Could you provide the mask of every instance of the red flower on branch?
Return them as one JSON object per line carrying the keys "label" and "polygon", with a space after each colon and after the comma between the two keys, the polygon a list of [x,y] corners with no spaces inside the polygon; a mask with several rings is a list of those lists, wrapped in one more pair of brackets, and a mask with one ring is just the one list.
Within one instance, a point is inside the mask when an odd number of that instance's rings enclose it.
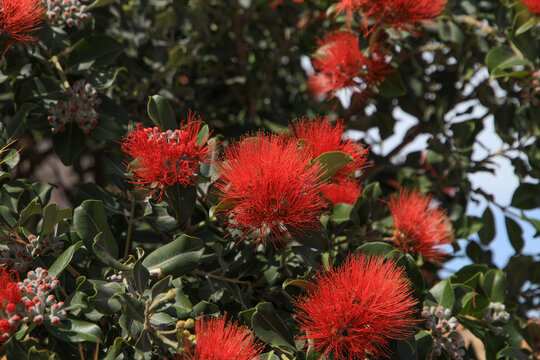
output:
{"label": "red flower on branch", "polygon": [[6,267],[0,267],[0,314],[8,314],[7,318],[0,319],[0,342],[5,342],[9,337],[12,334],[17,330],[13,323],[8,320],[15,314],[17,306],[21,301],[21,290],[19,289],[17,273],[7,271]]}
{"label": "red flower on branch", "polygon": [[353,11],[360,11],[366,20],[366,29],[368,25],[375,27],[379,26],[390,27],[396,29],[409,31],[413,30],[415,26],[427,21],[431,21],[441,14],[446,4],[447,0],[379,0],[375,1],[367,0],[341,0],[337,5],[336,10],[340,12],[347,12],[349,17]]}
{"label": "red flower on branch", "polygon": [[524,4],[528,7],[531,12],[537,15],[540,15],[540,0],[523,0]]}
{"label": "red flower on branch", "polygon": [[315,120],[303,119],[295,121],[289,126],[292,136],[298,140],[301,147],[305,148],[308,155],[313,159],[326,152],[337,151],[343,152],[349,155],[353,158],[353,162],[345,166],[336,173],[334,177],[353,176],[355,171],[364,169],[370,165],[367,159],[368,149],[361,144],[350,139],[343,139],[344,133],[344,125],[342,119],[337,120],[336,124],[331,124],[326,117],[319,117]]}
{"label": "red flower on branch", "polygon": [[320,193],[325,184],[318,179],[322,168],[316,164],[312,165],[302,150],[298,151],[296,142],[282,136],[260,134],[246,138],[226,149],[223,160],[220,165],[221,176],[215,184],[219,191],[229,217],[228,228],[239,231],[242,238],[248,237],[264,244],[268,238],[275,247],[277,242],[286,243],[286,237],[292,233],[300,233],[318,227],[319,217],[323,212],[324,203]]}
{"label": "red flower on branch", "polygon": [[35,41],[35,37],[31,34],[37,29],[45,10],[42,0],[0,0],[0,50],[4,54],[14,44],[18,42],[30,42]]}
{"label": "red flower on branch", "polygon": [[304,297],[298,300],[296,314],[300,327],[305,334],[303,338],[311,342],[314,348],[333,359],[341,360],[352,359],[364,359],[368,354],[376,359],[381,355],[388,355],[388,347],[389,339],[406,339],[412,332],[411,326],[417,321],[413,319],[415,301],[412,297],[408,282],[401,268],[396,267],[392,261],[384,262],[381,257],[366,258],[362,255],[351,255],[338,269],[331,268],[316,275],[314,279],[314,288]]}
{"label": "red flower on branch", "polygon": [[180,359],[191,360],[219,360],[223,359],[232,360],[251,360],[256,358],[262,351],[264,346],[257,343],[248,329],[244,327],[239,326],[234,322],[227,322],[225,315],[220,317],[207,319],[202,318],[196,321],[195,326],[195,337],[196,337],[194,349],[190,349],[190,344],[186,342],[186,349],[187,355]]}
{"label": "red flower on branch", "polygon": [[330,184],[323,189],[323,194],[330,203],[331,205],[335,205],[339,203],[354,204],[361,195],[362,188],[360,184],[353,180],[346,178],[341,178],[335,183]]}
{"label": "red flower on branch", "polygon": [[444,259],[447,254],[441,251],[439,247],[445,244],[449,244],[453,242],[453,231],[450,223],[447,219],[445,211],[438,207],[430,196],[423,195],[417,190],[410,192],[407,190],[401,190],[399,196],[391,198],[388,205],[394,222],[394,244],[407,252],[415,254],[420,254],[426,261],[438,262]]}
{"label": "red flower on branch", "polygon": [[372,87],[384,80],[389,71],[388,64],[383,53],[374,46],[371,50],[371,56],[366,56],[359,48],[358,38],[354,34],[343,31],[338,31],[327,34],[319,43],[319,47],[312,59],[314,68],[318,71],[309,80],[309,86],[311,91],[318,96],[329,94],[333,97],[338,95],[340,91],[359,95],[362,100],[369,96]]}
{"label": "red flower on branch", "polygon": [[128,164],[128,171],[132,173],[131,180],[139,189],[149,189],[151,194],[157,194],[157,199],[161,200],[164,189],[175,184],[179,184],[185,187],[193,185],[199,174],[200,163],[209,163],[209,157],[208,136],[201,141],[196,140],[201,127],[201,118],[190,112],[186,125],[182,122],[179,130],[169,130],[164,132],[157,127],[145,128],[140,124],[124,140],[122,144],[122,150],[134,160]]}

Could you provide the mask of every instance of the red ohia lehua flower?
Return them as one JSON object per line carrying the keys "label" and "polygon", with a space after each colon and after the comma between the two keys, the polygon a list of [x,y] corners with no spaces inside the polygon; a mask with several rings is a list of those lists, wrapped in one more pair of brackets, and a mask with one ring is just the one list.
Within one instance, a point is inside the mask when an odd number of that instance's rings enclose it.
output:
{"label": "red ohia lehua flower", "polygon": [[447,254],[441,251],[439,247],[445,244],[449,244],[453,242],[453,231],[450,223],[447,219],[445,211],[438,207],[430,196],[422,195],[417,189],[412,192],[401,189],[399,196],[391,198],[388,205],[394,222],[394,244],[407,252],[415,254],[420,254],[426,261],[438,262],[444,259]]}
{"label": "red ohia lehua flower", "polygon": [[314,95],[320,96],[328,94],[332,97],[347,93],[351,95],[358,94],[362,101],[371,94],[371,88],[375,86],[385,78],[389,71],[388,65],[384,55],[376,44],[370,49],[371,57],[366,56],[359,48],[358,38],[354,34],[344,31],[338,31],[327,34],[319,43],[319,47],[312,59],[313,65],[317,72],[309,78],[309,86]]}
{"label": "red ohia lehua flower", "polygon": [[531,12],[537,15],[540,15],[540,0],[523,0],[524,4],[528,7]]}
{"label": "red ohia lehua flower", "polygon": [[292,136],[298,140],[302,148],[304,148],[309,156],[314,159],[326,152],[337,151],[343,152],[351,156],[353,161],[339,170],[335,175],[336,178],[346,176],[350,176],[354,177],[356,171],[364,169],[369,166],[367,155],[369,150],[361,144],[350,139],[343,139],[344,133],[344,125],[342,119],[338,119],[335,124],[331,124],[326,117],[319,117],[315,120],[303,119],[294,122],[289,126]]}
{"label": "red ohia lehua flower", "polygon": [[329,201],[331,205],[335,205],[339,203],[354,204],[361,195],[362,186],[356,181],[346,178],[340,178],[334,183],[332,183],[325,187],[323,191],[323,194],[328,201]]}
{"label": "red ohia lehua flower", "polygon": [[21,291],[18,284],[18,275],[14,272],[10,272],[4,267],[0,267],[0,314],[7,314],[7,318],[0,319],[0,342],[5,342],[11,334],[15,333],[16,328],[12,322],[10,322],[10,318],[14,318],[16,315],[17,306],[21,301]]}
{"label": "red ohia lehua flower", "polygon": [[231,360],[253,360],[261,353],[264,347],[256,342],[248,329],[237,325],[236,322],[228,322],[225,316],[207,319],[202,318],[196,321],[195,326],[195,343],[194,347],[190,346],[188,338],[186,339],[185,354],[181,355],[179,359],[186,360],[220,360],[224,359]]}
{"label": "red ohia lehua flower", "polygon": [[32,42],[36,38],[31,34],[37,29],[45,10],[42,0],[0,0],[0,51],[3,55],[14,43],[21,42]]}
{"label": "red ohia lehua flower", "polygon": [[219,191],[223,202],[228,208],[229,228],[240,232],[242,238],[249,237],[264,244],[268,238],[276,248],[278,242],[285,243],[286,237],[292,233],[300,233],[318,227],[319,217],[323,212],[324,203],[320,193],[325,184],[319,180],[321,168],[318,164],[311,164],[310,160],[302,150],[298,151],[296,142],[283,136],[259,134],[246,138],[226,149],[220,168],[221,175],[215,184]]}
{"label": "red ohia lehua flower", "polygon": [[150,194],[157,194],[157,199],[161,200],[163,192],[166,188],[175,184],[179,184],[185,187],[192,185],[197,178],[201,161],[205,163],[209,162],[209,148],[207,142],[208,136],[201,141],[197,142],[197,136],[201,127],[201,118],[190,112],[186,124],[182,122],[179,130],[168,130],[164,132],[156,127],[144,128],[140,123],[124,140],[122,144],[122,150],[132,157],[134,161],[128,164],[128,170],[132,173],[131,180],[139,189],[151,189]]}
{"label": "red ohia lehua flower", "polygon": [[336,6],[336,10],[341,12],[346,11],[349,17],[353,11],[360,11],[366,20],[365,29],[367,30],[369,26],[375,27],[380,26],[391,27],[395,29],[409,31],[414,30],[414,27],[426,21],[430,21],[441,14],[448,0],[347,0],[340,0]]}
{"label": "red ohia lehua flower", "polygon": [[417,321],[413,319],[416,301],[412,298],[408,283],[402,269],[395,266],[392,261],[386,262],[380,257],[367,258],[362,255],[351,255],[338,269],[331,268],[316,275],[313,282],[313,287],[306,296],[297,300],[296,314],[300,327],[305,334],[303,338],[309,341],[316,350],[335,360],[364,359],[368,354],[376,359],[381,355],[388,355],[389,339],[406,339],[412,332],[411,326]]}

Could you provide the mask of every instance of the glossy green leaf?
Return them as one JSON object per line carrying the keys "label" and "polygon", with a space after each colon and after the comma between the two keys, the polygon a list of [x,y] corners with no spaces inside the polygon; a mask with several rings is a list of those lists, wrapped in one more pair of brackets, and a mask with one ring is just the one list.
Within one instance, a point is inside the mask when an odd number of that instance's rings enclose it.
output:
{"label": "glossy green leaf", "polygon": [[154,95],[149,98],[147,106],[147,111],[149,116],[156,126],[160,127],[164,131],[169,130],[173,130],[178,129],[178,124],[175,117],[173,110],[169,103],[163,96],[159,95]]}
{"label": "glossy green leaf", "polygon": [[75,209],[73,221],[78,234],[83,241],[87,249],[92,249],[96,235],[103,232],[103,240],[108,251],[113,258],[118,257],[118,247],[115,239],[109,227],[102,202],[94,200],[85,200],[80,206]]}
{"label": "glossy green leaf", "polygon": [[508,46],[504,45],[493,49],[488,52],[486,56],[486,64],[491,75],[491,77],[495,78],[503,76],[507,76],[513,67],[520,66],[533,66],[532,62],[525,58],[519,56]]}
{"label": "glossy green leaf", "polygon": [[330,151],[332,152],[327,152],[320,155],[313,162],[317,162],[322,165],[321,179],[327,179],[333,176],[341,169],[345,166],[353,162],[354,160],[352,156],[343,152],[337,151]]}
{"label": "glossy green leaf", "polygon": [[83,245],[83,241],[81,240],[65,249],[62,253],[54,262],[49,268],[48,271],[50,275],[58,277],[60,274],[71,261],[76,251]]}
{"label": "glossy green leaf", "polygon": [[127,293],[115,293],[113,298],[118,300],[121,306],[122,312],[125,315],[129,318],[139,322],[144,323],[145,319],[145,304],[141,301],[138,300],[131,295]]}
{"label": "glossy green leaf", "polygon": [[495,224],[493,215],[489,205],[484,212],[482,219],[483,225],[478,234],[483,245],[489,245],[495,236]]}
{"label": "glossy green leaf", "polygon": [[522,237],[522,229],[519,224],[510,217],[505,218],[506,227],[508,235],[510,242],[515,250],[518,255],[522,249],[524,245],[524,241]]}
{"label": "glossy green leaf", "polygon": [[501,270],[497,270],[491,269],[484,275],[483,279],[482,286],[487,296],[494,302],[499,302],[503,303],[505,299],[506,289],[506,279],[503,272]]}
{"label": "glossy green leaf", "polygon": [[396,69],[386,76],[384,81],[378,86],[378,93],[385,97],[393,98],[405,95],[407,92],[400,73]]}
{"label": "glossy green leaf", "polygon": [[445,279],[438,282],[435,286],[431,288],[426,299],[427,300],[434,301],[436,305],[442,306],[446,308],[452,309],[455,301],[455,297],[453,289],[449,279]]}
{"label": "glossy green leaf", "polygon": [[88,302],[93,308],[101,313],[108,315],[113,315],[121,310],[121,306],[119,300],[115,296],[115,294],[121,293],[125,290],[124,286],[120,283],[116,282],[109,282],[98,280],[92,280],[91,283],[93,286],[94,291],[94,295],[88,297]]}
{"label": "glossy green leaf", "polygon": [[96,234],[92,247],[93,251],[99,259],[103,263],[110,266],[115,269],[124,271],[128,271],[132,269],[132,265],[127,265],[122,263],[116,259],[112,252],[113,251],[105,240],[103,233]]}
{"label": "glossy green leaf", "polygon": [[79,127],[72,123],[66,125],[65,131],[60,132],[53,136],[53,143],[54,149],[64,165],[72,165],[75,160],[82,154],[85,148],[85,135]]}
{"label": "glossy green leaf", "polygon": [[162,246],[152,252],[144,259],[142,264],[149,270],[150,274],[155,274],[161,276],[165,276],[170,274],[176,277],[189,273],[195,269],[204,250],[202,242],[200,239],[183,234],[178,236],[170,243]]}
{"label": "glossy green leaf", "polygon": [[91,342],[95,343],[98,342],[103,343],[104,335],[99,327],[95,324],[84,321],[72,319],[67,319],[62,321],[56,326],[44,322],[45,327],[49,333],[61,340],[75,343],[82,342]]}
{"label": "glossy green leaf", "polygon": [[339,224],[350,220],[350,217],[351,213],[354,209],[354,205],[352,204],[343,203],[339,203],[334,205],[332,213],[330,218],[334,223]]}
{"label": "glossy green leaf", "polygon": [[107,35],[99,34],[95,34],[84,38],[77,42],[73,47],[69,57],[68,65],[75,67],[79,70],[86,70],[90,68],[96,69],[97,68],[108,64],[115,60],[123,51],[123,46],[113,38]]}
{"label": "glossy green leaf", "polygon": [[274,346],[282,346],[294,351],[295,347],[294,339],[284,322],[279,316],[271,303],[264,302],[258,304],[252,319],[252,327],[255,334],[263,341]]}
{"label": "glossy green leaf", "polygon": [[300,288],[305,291],[310,291],[314,289],[314,285],[313,282],[307,280],[301,279],[288,279],[283,282],[282,289],[285,289],[289,286],[295,286]]}
{"label": "glossy green leaf", "polygon": [[393,251],[397,250],[395,247],[388,243],[378,242],[369,242],[359,247],[356,251],[361,254],[362,252],[367,256],[386,256]]}
{"label": "glossy green leaf", "polygon": [[540,207],[540,184],[521,183],[515,191],[511,202],[511,206],[516,207],[520,209],[526,209],[526,210],[535,208]]}

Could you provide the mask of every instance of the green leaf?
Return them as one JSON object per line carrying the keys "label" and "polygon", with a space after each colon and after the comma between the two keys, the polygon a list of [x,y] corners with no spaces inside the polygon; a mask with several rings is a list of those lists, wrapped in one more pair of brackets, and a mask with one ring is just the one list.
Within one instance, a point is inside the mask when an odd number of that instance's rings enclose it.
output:
{"label": "green leaf", "polygon": [[390,244],[381,242],[368,242],[361,246],[356,250],[359,254],[363,253],[367,256],[386,256],[392,252],[398,250]]}
{"label": "green leaf", "polygon": [[341,169],[345,166],[354,161],[352,156],[343,152],[337,151],[330,151],[332,152],[327,152],[320,155],[313,162],[317,162],[322,165],[321,179],[327,179],[332,177]]}
{"label": "green leaf", "polygon": [[20,226],[25,224],[32,216],[39,215],[41,214],[41,204],[40,204],[36,201],[32,201],[22,210],[18,221],[17,222],[16,226]]}
{"label": "green leaf", "polygon": [[43,217],[41,230],[40,234],[41,236],[50,235],[53,230],[55,225],[59,223],[62,220],[72,217],[72,213],[70,208],[59,209],[57,203],[50,203],[44,208],[43,213]]}
{"label": "green leaf", "polygon": [[60,274],[71,261],[74,255],[79,248],[84,244],[82,240],[70,246],[65,250],[63,252],[54,262],[49,268],[48,271],[50,275],[58,277]]}
{"label": "green leaf", "polygon": [[408,277],[411,281],[415,287],[416,291],[422,292],[424,288],[424,279],[416,263],[416,262],[412,256],[408,254],[403,254],[398,260],[396,264],[399,266],[403,266],[405,270]]}
{"label": "green leaf", "polygon": [[455,295],[451,283],[449,279],[446,279],[439,282],[433,287],[432,287],[427,296],[426,300],[434,301],[438,305],[451,309],[453,308],[455,300]]}
{"label": "green leaf", "polygon": [[147,111],[149,116],[154,123],[164,131],[169,130],[173,130],[178,129],[178,125],[172,108],[167,100],[162,96],[158,95],[154,95],[150,97],[147,106]]}
{"label": "green leaf", "polygon": [[95,8],[106,6],[112,4],[116,2],[116,0],[95,0],[93,3],[88,6],[88,10],[91,10]]}
{"label": "green leaf", "polygon": [[350,215],[354,208],[354,204],[340,203],[339,203],[334,205],[331,217],[330,217],[333,222],[337,224],[339,224],[350,220]]}
{"label": "green leaf", "polygon": [[142,257],[135,262],[133,269],[133,278],[135,287],[140,295],[142,296],[144,292],[148,286],[148,281],[150,278],[149,272],[146,268],[142,263]]}
{"label": "green leaf", "polygon": [[293,336],[290,333],[287,327],[275,310],[272,304],[267,302],[257,304],[252,320],[252,327],[255,334],[263,341],[274,346],[282,346],[295,351],[295,345]]}
{"label": "green leaf", "polygon": [[310,291],[314,289],[314,284],[310,281],[303,279],[288,279],[283,282],[282,289],[286,289],[289,286],[296,286],[300,288],[305,291]]}
{"label": "green leaf", "polygon": [[95,73],[90,76],[86,78],[87,83],[90,83],[95,89],[100,90],[106,89],[113,85],[120,71],[124,71],[127,72],[127,69],[124,67],[117,68],[111,68],[104,71],[99,72]]}
{"label": "green leaf", "polygon": [[131,295],[126,293],[115,293],[113,297],[119,301],[121,306],[122,312],[125,315],[129,318],[139,322],[144,323],[145,321],[145,304],[142,302],[136,299]]}
{"label": "green leaf", "polygon": [[524,242],[522,236],[522,229],[518,223],[509,217],[505,217],[505,221],[508,235],[509,239],[517,254],[519,254],[524,245]]}
{"label": "green leaf", "polygon": [[60,132],[53,136],[53,144],[55,152],[60,158],[63,164],[67,166],[72,165],[75,159],[77,159],[83,152],[85,148],[85,135],[79,127],[72,123],[66,125],[66,131]]}
{"label": "green leaf", "polygon": [[103,343],[104,335],[101,330],[97,325],[84,321],[72,319],[68,319],[60,321],[59,325],[55,326],[44,322],[45,327],[49,333],[61,340],[75,343],[82,342],[91,342],[95,343],[98,342]]}
{"label": "green leaf", "polygon": [[483,225],[478,234],[483,245],[489,245],[494,238],[495,234],[495,226],[494,219],[493,215],[489,206],[487,206],[482,217],[482,221]]}
{"label": "green leaf", "polygon": [[68,60],[69,66],[75,67],[79,70],[97,69],[97,68],[108,64],[115,60],[123,51],[123,45],[118,42],[113,38],[109,36],[101,34],[97,34],[86,37],[77,42],[73,47]]}
{"label": "green leaf", "polygon": [[372,201],[376,201],[383,195],[379,182],[372,182],[363,189],[362,194],[365,198],[371,199]]}
{"label": "green leaf", "polygon": [[531,359],[521,351],[521,349],[514,347],[508,347],[504,349],[503,349],[497,353],[497,359],[505,358],[509,358],[515,360],[526,360]]}
{"label": "green leaf", "polygon": [[509,74],[512,73],[507,71],[507,70],[517,66],[528,66],[532,67],[533,65],[531,61],[525,58],[519,56],[508,46],[504,45],[493,49],[488,52],[486,56],[486,64],[490,73],[491,77],[494,78],[511,75]]}
{"label": "green leaf", "polygon": [[516,190],[513,195],[511,206],[521,209],[532,209],[540,207],[540,184],[536,184],[522,183]]}
{"label": "green leaf", "polygon": [[160,276],[165,276],[170,274],[176,277],[189,273],[195,269],[198,264],[200,258],[204,251],[203,243],[199,238],[191,237],[183,234],[178,236],[170,243],[162,246],[152,252],[144,259],[142,264],[149,270],[150,274],[156,274]]}
{"label": "green leaf", "polygon": [[99,260],[105,264],[110,266],[115,269],[124,271],[128,271],[132,269],[132,265],[127,265],[120,262],[116,258],[112,253],[113,249],[109,248],[109,244],[105,240],[103,233],[98,233],[94,239],[92,247],[93,252],[95,253]]}
{"label": "green leaf", "polygon": [[196,203],[197,195],[197,191],[196,186],[191,186],[185,187],[178,183],[174,185],[170,186],[165,189],[165,194],[168,200],[176,215],[176,219],[178,224],[182,224],[186,222],[193,212]]}
{"label": "green leaf", "polygon": [[378,93],[384,97],[393,98],[405,95],[407,92],[401,76],[398,70],[394,70],[393,72],[387,75],[385,79],[378,87]]}
{"label": "green leaf", "polygon": [[484,275],[482,283],[482,287],[486,295],[494,302],[499,302],[503,303],[505,299],[506,289],[506,279],[503,272],[501,270],[497,270],[491,269]]}
{"label": "green leaf", "polygon": [[9,138],[7,142],[18,139],[22,136],[26,128],[26,119],[30,111],[37,107],[37,105],[33,103],[23,103],[16,113],[12,118],[5,118],[2,120],[6,121],[6,131]]}
{"label": "green leaf", "polygon": [[103,232],[103,239],[110,254],[115,259],[118,255],[118,249],[116,241],[108,225],[102,201],[91,200],[87,200],[74,210],[74,225],[78,234],[84,242],[87,249],[92,249],[96,235]]}
{"label": "green leaf", "polygon": [[90,280],[91,283],[95,292],[94,295],[88,297],[88,302],[94,309],[103,314],[109,315],[113,315],[121,310],[121,306],[119,301],[115,296],[115,294],[124,292],[124,288],[123,284],[116,282],[109,282],[98,280]]}

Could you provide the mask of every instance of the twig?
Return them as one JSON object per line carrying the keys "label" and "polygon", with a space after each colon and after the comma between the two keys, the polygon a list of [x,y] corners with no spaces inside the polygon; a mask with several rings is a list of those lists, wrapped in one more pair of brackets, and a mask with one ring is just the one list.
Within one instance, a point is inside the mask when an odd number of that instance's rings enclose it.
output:
{"label": "twig", "polygon": [[125,249],[124,254],[124,259],[127,259],[129,252],[131,243],[133,224],[134,214],[136,202],[135,196],[133,196],[132,199],[130,214],[128,222],[128,227],[127,232]]}
{"label": "twig", "polygon": [[241,284],[251,286],[251,282],[237,279],[230,278],[205,272],[199,270],[195,270],[193,273],[197,275],[212,279],[220,280],[237,284]]}

